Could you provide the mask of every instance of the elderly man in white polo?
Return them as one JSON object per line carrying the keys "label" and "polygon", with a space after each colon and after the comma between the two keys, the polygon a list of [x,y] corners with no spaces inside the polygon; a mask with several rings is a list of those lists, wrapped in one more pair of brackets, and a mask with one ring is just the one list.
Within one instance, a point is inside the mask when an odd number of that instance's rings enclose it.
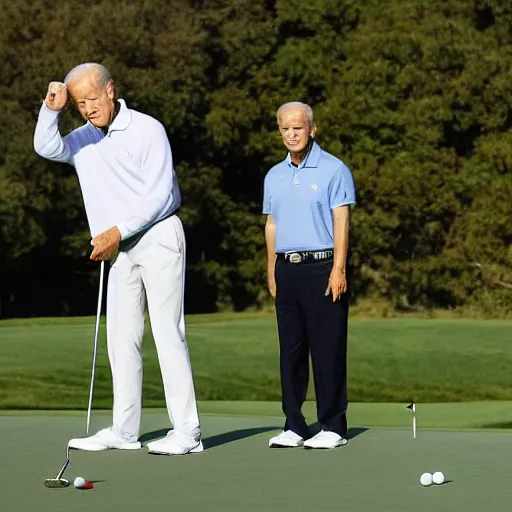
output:
{"label": "elderly man in white polo", "polygon": [[[116,99],[114,83],[108,70],[97,63],[86,63],[78,66],[69,72],[63,83],[52,81],[40,111],[34,137],[34,146],[37,153],[47,159],[68,163],[75,168],[78,176],[91,233],[93,249],[90,259],[111,261],[107,297],[107,345],[113,380],[113,424],[90,437],[72,439],[69,443],[70,448],[89,451],[141,448],[139,437],[142,395],[142,364],[141,349],[144,327],[144,314],[146,298],[154,339],[158,353],[168,411],[173,428],[166,437],[148,444],[149,452],[172,455],[203,451],[192,372],[186,340],[183,307],[185,260],[185,239],[182,224],[176,213],[181,203],[181,196],[174,169],[171,149],[164,127],[154,118],[129,108],[122,99]],[[58,128],[59,113],[68,102],[68,94],[85,121],[84,125],[63,137]]]}

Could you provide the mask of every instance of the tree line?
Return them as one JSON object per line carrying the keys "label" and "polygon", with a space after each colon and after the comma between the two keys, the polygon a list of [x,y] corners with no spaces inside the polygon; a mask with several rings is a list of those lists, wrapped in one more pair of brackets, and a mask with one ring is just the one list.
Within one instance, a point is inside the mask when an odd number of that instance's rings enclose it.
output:
{"label": "tree line", "polygon": [[[32,139],[37,116],[49,82],[62,79],[77,63],[95,61],[107,65],[115,78],[117,89],[129,106],[160,119],[168,132],[183,195],[181,215],[187,238],[186,312],[260,308],[269,303],[261,209],[263,177],[270,167],[285,156],[274,113],[281,103],[298,99],[314,107],[320,146],[343,160],[354,173],[358,203],[352,214],[351,301],[379,299],[404,310],[436,308],[469,308],[497,315],[512,310],[512,55],[512,8],[507,0],[207,0],[136,1],[0,0],[0,233],[0,317],[92,314],[99,276],[97,264],[88,261],[90,241],[77,179],[71,167],[44,161],[33,152]],[[66,132],[83,123],[71,106],[61,116],[61,130]]]}

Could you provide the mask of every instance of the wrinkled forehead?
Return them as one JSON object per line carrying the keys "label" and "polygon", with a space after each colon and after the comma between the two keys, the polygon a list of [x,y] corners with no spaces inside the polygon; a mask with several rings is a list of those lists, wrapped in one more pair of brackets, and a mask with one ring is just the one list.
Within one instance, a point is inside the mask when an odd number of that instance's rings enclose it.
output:
{"label": "wrinkled forehead", "polygon": [[290,107],[282,110],[279,114],[278,122],[280,127],[291,126],[308,126],[309,123],[307,113],[305,109],[300,107]]}
{"label": "wrinkled forehead", "polygon": [[80,75],[68,84],[68,89],[75,102],[87,98],[91,96],[100,94],[106,87],[105,85],[101,85],[99,79],[97,71],[92,71]]}

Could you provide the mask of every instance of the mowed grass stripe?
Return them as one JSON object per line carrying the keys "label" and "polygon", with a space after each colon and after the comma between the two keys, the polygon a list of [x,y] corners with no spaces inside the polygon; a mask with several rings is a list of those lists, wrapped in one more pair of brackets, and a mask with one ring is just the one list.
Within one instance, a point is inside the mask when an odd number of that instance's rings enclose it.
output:
{"label": "mowed grass stripe", "polygon": [[[512,322],[499,321],[398,319],[381,320],[351,320],[349,330],[349,399],[353,402],[432,402],[494,400],[512,400]],[[0,322],[0,408],[45,409],[85,408],[87,403],[94,329],[94,318],[69,320],[57,319],[53,324],[47,319]],[[280,401],[280,391],[277,334],[274,315],[222,314],[187,317],[187,333],[198,397],[202,400]],[[143,345],[144,369],[144,407],[164,407],[162,387],[156,352],[149,327]],[[94,405],[108,409],[111,405],[111,382],[103,327],[101,331]],[[312,385],[307,398],[314,399]]]}
{"label": "mowed grass stripe", "polygon": [[[489,402],[425,403],[417,403],[418,431],[431,430],[483,430],[512,431],[512,402],[495,401]],[[348,416],[350,428],[399,428],[411,431],[412,417],[405,403],[356,403],[349,403]],[[280,402],[240,401],[199,401],[199,410],[202,418],[210,416],[223,417],[247,417],[272,418],[278,426],[283,424],[283,417]],[[0,410],[0,417],[17,416],[28,418],[49,417],[77,417],[85,420],[86,414],[84,410],[9,410]],[[99,426],[108,424],[111,417],[111,409],[94,410],[93,418]],[[315,402],[309,401],[304,404],[303,411],[309,423],[316,423],[316,407]],[[167,410],[160,408],[146,408],[143,413],[143,418],[161,416],[164,424],[167,420]]]}

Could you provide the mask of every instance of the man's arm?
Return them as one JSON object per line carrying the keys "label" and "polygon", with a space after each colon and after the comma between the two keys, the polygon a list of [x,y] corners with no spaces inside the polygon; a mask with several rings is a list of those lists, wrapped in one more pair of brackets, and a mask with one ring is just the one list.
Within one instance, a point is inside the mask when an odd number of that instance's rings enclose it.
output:
{"label": "man's arm", "polygon": [[333,266],[331,272],[327,289],[325,295],[332,293],[333,298],[333,302],[337,300],[347,291],[346,272],[346,265],[349,241],[349,218],[350,214],[349,205],[336,207],[332,209],[333,219],[333,229],[334,251]]}
{"label": "man's arm", "polygon": [[348,168],[343,163],[336,171],[330,184],[329,197],[333,221],[333,231],[334,259],[328,286],[325,295],[332,293],[333,302],[339,299],[343,293],[347,292],[346,271],[346,266],[349,241],[350,205],[355,204],[355,188],[352,174]]}
{"label": "man's arm", "polygon": [[349,224],[350,213],[349,206],[342,206],[334,208],[332,211],[333,215],[333,227],[334,249],[334,256],[333,267],[345,273],[349,241]]}
{"label": "man's arm", "polygon": [[51,160],[60,162],[71,163],[72,157],[72,153],[70,145],[66,138],[62,138],[58,128],[58,119],[60,111],[67,104],[67,88],[64,84],[57,82],[52,82],[49,86],[47,95],[40,111],[34,135],[34,148],[37,154],[43,157]]}
{"label": "man's arm", "polygon": [[267,250],[267,268],[268,284],[269,292],[275,300],[276,294],[275,269],[276,254],[275,252],[276,246],[276,227],[272,216],[270,213],[267,217],[265,228],[265,238]]}
{"label": "man's arm", "polygon": [[148,135],[151,141],[149,145],[142,165],[146,178],[145,186],[141,195],[130,216],[117,226],[122,239],[128,238],[153,223],[165,210],[169,209],[174,202],[180,202],[181,198],[173,166],[173,161],[171,149],[164,127],[158,122],[152,133]]}
{"label": "man's arm", "polygon": [[169,209],[176,198],[180,202],[180,194],[173,167],[172,153],[165,130],[161,124],[157,123],[152,133],[148,135],[151,142],[148,146],[142,165],[147,179],[142,193],[130,216],[121,223],[96,236],[92,241],[94,249],[90,257],[93,260],[111,260],[116,257],[121,240],[128,238],[152,224],[163,212]]}

